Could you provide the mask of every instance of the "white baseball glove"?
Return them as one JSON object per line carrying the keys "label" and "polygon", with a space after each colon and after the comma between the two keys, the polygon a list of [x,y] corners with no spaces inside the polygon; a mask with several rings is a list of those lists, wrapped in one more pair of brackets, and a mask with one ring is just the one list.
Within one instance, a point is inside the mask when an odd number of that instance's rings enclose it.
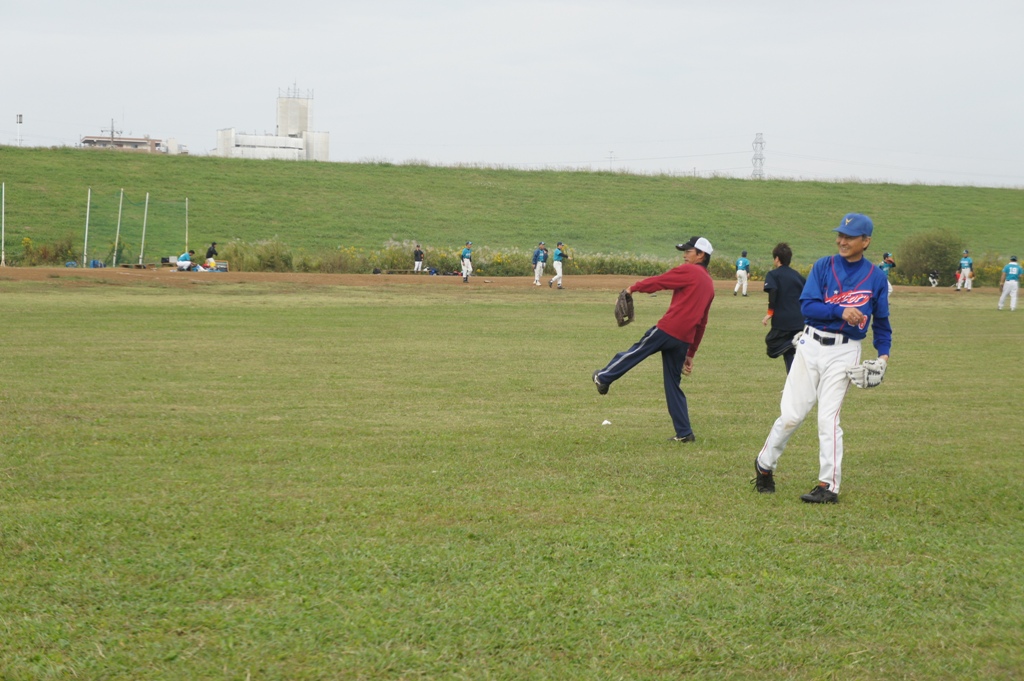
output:
{"label": "white baseball glove", "polygon": [[846,372],[851,382],[859,388],[871,388],[876,387],[882,383],[887,366],[886,360],[882,359],[876,359],[874,360],[866,360],[859,365],[848,369]]}

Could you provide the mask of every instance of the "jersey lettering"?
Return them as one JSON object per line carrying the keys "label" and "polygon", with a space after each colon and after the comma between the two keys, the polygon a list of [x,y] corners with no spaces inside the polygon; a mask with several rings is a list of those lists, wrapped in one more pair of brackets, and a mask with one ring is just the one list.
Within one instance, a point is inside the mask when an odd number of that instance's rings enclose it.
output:
{"label": "jersey lettering", "polygon": [[860,290],[858,291],[852,291],[837,293],[824,299],[826,303],[837,304],[846,307],[859,307],[871,301],[872,293],[870,290]]}

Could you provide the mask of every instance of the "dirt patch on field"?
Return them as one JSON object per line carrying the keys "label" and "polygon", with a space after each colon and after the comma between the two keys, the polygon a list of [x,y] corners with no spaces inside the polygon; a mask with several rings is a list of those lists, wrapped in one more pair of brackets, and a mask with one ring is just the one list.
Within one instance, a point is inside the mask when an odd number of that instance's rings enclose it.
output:
{"label": "dirt patch on field", "polygon": [[[90,269],[33,267],[29,268],[5,267],[0,270],[0,281],[45,281],[70,286],[111,285],[146,285],[166,287],[190,287],[196,284],[292,284],[311,287],[324,286],[345,286],[368,287],[396,285],[449,287],[481,286],[503,288],[519,288],[533,286],[533,277],[471,277],[469,284],[463,282],[461,277],[400,274],[363,275],[359,274],[325,274],[250,272],[179,272],[169,268],[108,268]],[[614,275],[592,275],[588,276],[565,276],[565,288],[587,290],[619,290],[638,280],[638,277]],[[716,282],[716,287],[732,286],[734,282]]]}
{"label": "dirt patch on field", "polygon": [[[94,269],[27,267],[0,267],[0,281],[46,281],[70,287],[104,285],[175,287],[191,287],[197,284],[286,284],[310,287],[329,286],[369,287],[399,285],[446,287],[474,287],[521,288],[533,286],[533,277],[471,277],[470,283],[463,283],[460,276],[439,276],[404,274],[363,275],[359,274],[321,274],[254,272],[179,272],[169,268],[104,268]],[[637,281],[641,277],[620,275],[566,275],[565,289],[618,291]],[[719,291],[732,291],[736,280],[715,280],[715,288]],[[751,295],[761,295],[761,282],[751,282],[749,290]]]}

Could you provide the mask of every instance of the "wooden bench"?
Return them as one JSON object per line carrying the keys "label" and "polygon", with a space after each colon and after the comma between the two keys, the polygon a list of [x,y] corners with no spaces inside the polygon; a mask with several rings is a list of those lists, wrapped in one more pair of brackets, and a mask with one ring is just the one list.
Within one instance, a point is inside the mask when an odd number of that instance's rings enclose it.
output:
{"label": "wooden bench", "polygon": [[415,270],[411,269],[388,269],[385,274],[411,274],[415,273]]}

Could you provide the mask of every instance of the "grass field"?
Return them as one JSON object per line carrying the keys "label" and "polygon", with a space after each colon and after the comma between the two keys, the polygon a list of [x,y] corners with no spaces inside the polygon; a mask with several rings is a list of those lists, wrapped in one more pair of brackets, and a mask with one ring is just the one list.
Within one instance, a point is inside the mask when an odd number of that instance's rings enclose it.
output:
{"label": "grass field", "polygon": [[667,307],[668,295],[638,299],[638,323],[620,330],[612,322],[613,291],[420,286],[337,287],[297,283],[200,282],[190,287],[126,286],[58,271],[43,281],[0,280],[0,314],[6,320],[0,370],[0,679],[413,679],[738,678],[769,679],[1015,679],[1024,674],[1024,485],[1020,477],[1020,344],[1024,311],[998,313],[993,289],[954,296],[949,290],[899,289],[893,297],[894,350],[884,386],[849,394],[843,414],[847,452],[841,505],[805,506],[799,499],[817,480],[814,423],[800,429],[780,463],[777,495],[758,496],[749,484],[753,459],[776,415],[783,364],[764,355],[763,294],[739,299],[720,291],[694,374],[684,380],[698,441],[675,445],[660,386],[660,362],[650,360],[599,397],[589,374],[635,340]]}
{"label": "grass field", "polygon": [[833,249],[820,235],[848,212],[866,212],[876,221],[875,253],[894,251],[912,234],[944,227],[963,237],[976,261],[982,256],[1002,261],[1024,251],[1019,227],[1024,208],[1024,191],[1017,189],[852,183],[757,181],[594,172],[526,171],[377,164],[305,163],[197,157],[174,157],[69,149],[26,149],[0,145],[0,179],[7,187],[7,257],[19,257],[25,236],[38,246],[72,234],[76,249],[83,247],[87,194],[92,189],[89,257],[104,258],[116,236],[120,190],[125,189],[121,236],[137,260],[146,221],[146,263],[185,250],[185,199],[189,198],[189,245],[202,255],[209,242],[280,240],[297,254],[345,248],[380,249],[387,240],[412,241],[455,252],[469,239],[479,248],[532,250],[539,241],[564,241],[579,253],[628,254],[674,258],[673,245],[697,233],[707,236],[716,247],[716,259],[734,260],[745,248],[756,268],[771,268],[771,250],[778,241],[789,241],[795,253],[794,263],[807,266]]}

